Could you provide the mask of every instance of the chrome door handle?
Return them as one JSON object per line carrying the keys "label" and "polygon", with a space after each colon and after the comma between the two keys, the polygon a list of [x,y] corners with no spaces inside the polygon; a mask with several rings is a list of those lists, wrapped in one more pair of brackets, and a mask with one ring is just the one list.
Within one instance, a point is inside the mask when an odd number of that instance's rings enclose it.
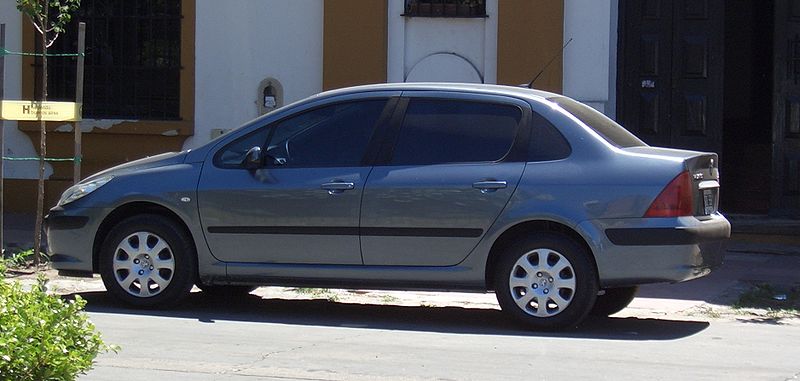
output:
{"label": "chrome door handle", "polygon": [[496,181],[492,180],[490,181],[481,181],[473,183],[472,187],[481,191],[481,193],[487,193],[496,191],[499,189],[503,189],[507,187],[507,181]]}
{"label": "chrome door handle", "polygon": [[355,184],[351,182],[345,182],[335,181],[331,182],[325,183],[321,185],[321,189],[327,190],[329,194],[333,194],[345,192],[343,191],[347,190],[351,190],[355,188]]}

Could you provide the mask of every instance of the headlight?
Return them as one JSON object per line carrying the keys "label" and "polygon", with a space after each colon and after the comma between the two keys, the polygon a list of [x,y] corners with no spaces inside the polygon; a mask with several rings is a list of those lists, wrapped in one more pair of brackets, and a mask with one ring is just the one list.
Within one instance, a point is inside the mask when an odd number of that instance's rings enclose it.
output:
{"label": "headlight", "polygon": [[80,183],[73,186],[64,191],[57,205],[62,206],[86,196],[107,183],[114,178],[110,175],[101,177],[85,183]]}

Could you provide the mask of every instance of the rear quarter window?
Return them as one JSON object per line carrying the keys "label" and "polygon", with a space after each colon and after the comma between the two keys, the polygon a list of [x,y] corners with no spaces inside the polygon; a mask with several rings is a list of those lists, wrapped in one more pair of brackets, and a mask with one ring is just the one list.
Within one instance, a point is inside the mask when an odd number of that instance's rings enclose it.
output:
{"label": "rear quarter window", "polygon": [[528,155],[528,162],[558,160],[566,158],[571,154],[572,150],[570,145],[556,127],[539,114],[534,113],[532,117],[532,127]]}

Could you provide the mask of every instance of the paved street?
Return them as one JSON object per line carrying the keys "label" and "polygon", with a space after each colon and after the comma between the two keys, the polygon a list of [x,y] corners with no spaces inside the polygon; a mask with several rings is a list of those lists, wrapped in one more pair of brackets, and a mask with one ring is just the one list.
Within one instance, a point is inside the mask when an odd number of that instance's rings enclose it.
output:
{"label": "paved street", "polygon": [[96,368],[81,380],[131,380],[154,379],[199,380],[429,380],[545,379],[550,380],[592,379],[693,379],[796,380],[800,377],[800,321],[793,319],[777,321],[757,315],[702,313],[730,298],[730,292],[752,280],[797,281],[800,257],[730,253],[723,270],[698,281],[675,285],[646,286],[631,306],[613,318],[594,320],[575,331],[556,333],[526,332],[507,322],[492,303],[493,295],[474,295],[475,305],[457,302],[466,294],[454,294],[451,306],[439,307],[434,294],[420,297],[433,299],[414,306],[392,296],[396,305],[359,304],[349,301],[303,300],[251,295],[241,300],[214,301],[194,292],[188,307],[172,311],[145,311],[124,309],[100,291],[81,292],[88,301],[91,317],[108,342],[122,345],[121,353],[101,355]]}

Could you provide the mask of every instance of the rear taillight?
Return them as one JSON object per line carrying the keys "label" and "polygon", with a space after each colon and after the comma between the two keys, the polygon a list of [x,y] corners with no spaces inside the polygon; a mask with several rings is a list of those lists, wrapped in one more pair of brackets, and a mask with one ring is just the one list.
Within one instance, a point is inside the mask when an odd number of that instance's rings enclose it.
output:
{"label": "rear taillight", "polygon": [[684,171],[676,177],[668,184],[651,204],[644,217],[670,217],[689,216],[693,215],[693,201],[691,187],[691,180],[688,171]]}

